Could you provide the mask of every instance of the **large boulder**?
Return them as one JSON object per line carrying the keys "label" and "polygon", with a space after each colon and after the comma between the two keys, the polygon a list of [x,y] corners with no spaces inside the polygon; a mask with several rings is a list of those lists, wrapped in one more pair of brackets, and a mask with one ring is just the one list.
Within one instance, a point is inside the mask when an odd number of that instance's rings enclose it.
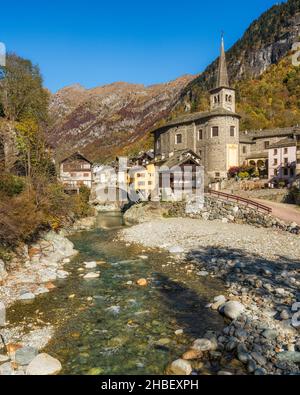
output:
{"label": "large boulder", "polygon": [[155,219],[160,219],[167,215],[170,210],[166,207],[162,207],[160,203],[156,202],[150,202],[148,203],[143,203],[134,205],[125,212],[124,217],[125,222],[131,224],[139,224],[148,222]]}
{"label": "large boulder", "polygon": [[50,231],[44,236],[43,241],[45,245],[42,251],[43,255],[41,259],[40,258],[41,262],[47,264],[53,262],[59,262],[66,258],[74,256],[78,252],[74,248],[74,246],[72,242],[62,235],[54,232],[55,231]]}
{"label": "large boulder", "polygon": [[45,353],[42,353],[35,357],[28,366],[26,371],[26,375],[56,375],[62,370],[62,366],[60,362],[56,359]]}

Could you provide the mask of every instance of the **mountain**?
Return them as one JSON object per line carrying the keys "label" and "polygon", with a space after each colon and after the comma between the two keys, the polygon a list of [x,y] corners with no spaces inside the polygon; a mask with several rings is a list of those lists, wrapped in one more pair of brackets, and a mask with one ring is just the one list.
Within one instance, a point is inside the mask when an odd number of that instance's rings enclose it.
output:
{"label": "mountain", "polygon": [[146,87],[142,85],[119,82],[87,90],[79,85],[73,85],[62,89],[52,96],[50,107],[52,122],[48,135],[49,142],[55,147],[59,157],[75,150],[80,150],[93,159],[101,161],[112,158],[116,155],[126,151],[128,146],[136,145],[137,151],[142,146],[147,132],[156,123],[167,116],[178,101],[179,96],[183,89],[194,77],[187,75],[165,84],[159,84]]}
{"label": "mountain", "polygon": [[[196,76],[185,76],[166,84],[161,84],[148,87],[121,82],[88,90],[79,85],[75,85],[62,89],[52,96],[50,110],[53,122],[48,134],[50,143],[55,147],[59,157],[79,149],[96,161],[113,158],[117,155],[132,153],[152,146],[152,141],[148,132],[154,127],[187,111],[204,111],[209,107],[208,90],[214,86],[218,61],[216,59],[203,73]],[[237,90],[237,107],[242,116],[241,128],[261,128],[300,125],[300,68],[292,66],[289,55],[294,43],[300,41],[300,0],[290,0],[285,3],[273,6],[250,25],[242,37],[226,54],[231,83]]]}
{"label": "mountain", "polygon": [[[287,2],[276,5],[271,8],[254,21],[245,32],[242,38],[233,45],[226,54],[229,75],[231,83],[233,84],[241,80],[250,80],[258,77],[272,65],[276,64],[291,51],[293,44],[300,41],[300,0],[288,0]],[[215,83],[218,64],[217,58],[200,76],[192,81],[183,91],[179,102],[179,106],[186,102],[190,102],[194,110],[202,110],[203,104],[203,93],[212,88]]]}

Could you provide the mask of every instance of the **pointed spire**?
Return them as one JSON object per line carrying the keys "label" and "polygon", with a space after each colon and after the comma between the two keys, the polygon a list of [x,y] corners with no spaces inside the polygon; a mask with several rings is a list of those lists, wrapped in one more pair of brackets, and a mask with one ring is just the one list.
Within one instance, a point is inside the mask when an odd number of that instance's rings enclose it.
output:
{"label": "pointed spire", "polygon": [[224,37],[222,32],[221,47],[221,52],[219,60],[219,65],[218,72],[217,83],[216,88],[225,87],[229,87],[228,71],[227,70],[226,58],[224,46]]}

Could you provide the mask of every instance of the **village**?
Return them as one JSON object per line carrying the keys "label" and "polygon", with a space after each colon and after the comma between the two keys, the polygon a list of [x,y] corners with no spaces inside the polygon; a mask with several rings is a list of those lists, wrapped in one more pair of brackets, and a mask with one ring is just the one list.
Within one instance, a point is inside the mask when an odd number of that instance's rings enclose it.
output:
{"label": "village", "polygon": [[[188,105],[180,116],[164,118],[165,110],[145,134],[151,135],[152,147],[128,156],[105,157],[97,154],[91,160],[86,137],[83,148],[69,149],[53,144],[58,137],[54,131],[55,119],[47,130],[53,139],[44,139],[43,128],[32,119],[25,118],[15,123],[7,116],[0,125],[5,132],[0,137],[1,201],[0,268],[0,375],[154,375],[179,376],[300,375],[299,301],[300,277],[299,267],[300,245],[300,125],[281,127],[241,130],[243,117],[238,112],[239,97],[229,77],[223,34],[214,87],[208,91],[210,111],[195,111]],[[95,124],[100,133],[105,128],[91,111],[108,110],[111,98],[122,94],[119,83],[97,89],[97,100],[90,91],[78,86],[67,88],[68,93],[76,91],[76,111],[69,113],[61,92],[52,99],[51,110],[59,102],[60,112],[53,116],[66,122],[72,133]],[[134,391],[135,382],[110,379],[100,385],[102,389]],[[134,100],[137,104],[145,94],[144,88],[134,86]],[[83,127],[77,119],[77,111],[81,121],[88,123]],[[167,110],[170,116],[174,98]],[[112,125],[120,119],[114,114]]]}
{"label": "village", "polygon": [[[119,190],[129,187],[139,195],[137,200],[144,201],[152,200],[177,201],[174,189],[179,188],[191,192],[197,188],[197,169],[204,168],[204,177],[201,181],[205,190],[222,191],[232,191],[270,189],[300,189],[300,129],[298,125],[288,128],[268,130],[248,130],[240,131],[239,123],[240,117],[235,111],[235,90],[230,88],[225,55],[224,42],[222,38],[216,87],[210,92],[211,111],[206,113],[193,113],[171,121],[152,131],[154,138],[154,149],[126,159],[126,164],[120,168],[121,157],[110,165],[95,164],[79,152],[75,153],[61,161],[59,165],[59,177],[68,192],[79,192],[80,187],[85,186],[92,190],[92,199],[104,204],[103,198],[99,197],[103,191],[113,187]],[[170,176],[168,184],[163,187],[162,180],[166,175]],[[190,169],[192,174],[188,177],[183,177],[184,169]],[[123,200],[117,193],[110,203]]]}

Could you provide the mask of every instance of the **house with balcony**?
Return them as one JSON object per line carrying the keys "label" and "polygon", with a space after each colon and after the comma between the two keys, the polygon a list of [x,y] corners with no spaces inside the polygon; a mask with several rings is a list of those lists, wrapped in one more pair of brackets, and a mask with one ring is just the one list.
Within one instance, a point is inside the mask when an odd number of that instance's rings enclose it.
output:
{"label": "house with balcony", "polygon": [[84,186],[91,189],[92,185],[93,177],[92,166],[92,162],[80,153],[77,152],[64,159],[60,162],[59,171],[59,176],[60,180],[63,184],[66,191],[72,193],[79,193],[80,188]]}

